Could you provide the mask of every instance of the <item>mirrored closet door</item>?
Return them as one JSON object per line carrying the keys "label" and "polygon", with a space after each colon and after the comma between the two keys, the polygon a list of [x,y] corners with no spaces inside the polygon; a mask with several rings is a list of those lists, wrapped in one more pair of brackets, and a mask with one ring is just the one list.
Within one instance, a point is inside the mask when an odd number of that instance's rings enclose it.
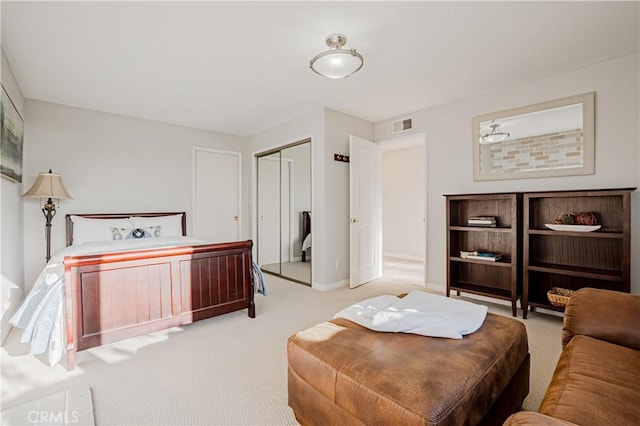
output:
{"label": "mirrored closet door", "polygon": [[281,276],[294,281],[310,285],[311,279],[311,140],[306,140],[257,155],[257,253],[258,263],[263,271]]}

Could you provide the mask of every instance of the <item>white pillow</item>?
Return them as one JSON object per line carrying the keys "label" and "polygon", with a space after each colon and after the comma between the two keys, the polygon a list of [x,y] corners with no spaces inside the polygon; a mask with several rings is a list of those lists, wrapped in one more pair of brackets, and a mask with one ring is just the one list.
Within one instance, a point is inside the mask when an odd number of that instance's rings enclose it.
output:
{"label": "white pillow", "polygon": [[161,226],[162,232],[162,236],[164,237],[183,236],[182,229],[182,217],[181,213],[176,215],[149,217],[139,217],[137,216],[131,217],[133,224],[133,228],[147,228],[153,226]]}
{"label": "white pillow", "polygon": [[116,227],[111,227],[112,237],[113,240],[133,239],[150,238],[156,238],[161,237],[161,225],[142,228]]}
{"label": "white pillow", "polygon": [[108,241],[113,239],[111,228],[114,227],[133,227],[130,218],[116,219],[106,219],[86,218],[73,215],[70,217],[73,224],[73,243],[76,244],[95,241]]}

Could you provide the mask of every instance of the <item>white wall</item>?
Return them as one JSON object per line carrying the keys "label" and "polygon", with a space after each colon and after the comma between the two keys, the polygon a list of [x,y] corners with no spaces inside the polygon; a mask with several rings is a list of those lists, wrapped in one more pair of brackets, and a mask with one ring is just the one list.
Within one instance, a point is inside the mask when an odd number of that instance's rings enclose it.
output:
{"label": "white wall", "polygon": [[[0,251],[0,290],[1,300],[0,343],[4,341],[10,329],[7,321],[21,301],[24,289],[23,256],[23,203],[20,197],[23,192],[23,184],[13,182],[0,177],[0,192],[1,214],[0,238],[1,242]],[[3,51],[1,57],[1,69],[0,73],[2,85],[11,99],[19,113],[24,118],[24,99],[16,81],[10,66]]]}
{"label": "white wall", "polygon": [[[65,246],[65,215],[69,213],[96,213],[186,211],[189,234],[191,229],[192,190],[192,146],[199,146],[244,152],[248,141],[241,137],[75,108],[32,100],[26,100],[24,173],[26,188],[33,183],[38,173],[50,169],[62,175],[67,188],[74,199],[61,201],[58,205],[58,212],[53,221],[51,249],[53,254]],[[45,262],[44,221],[37,199],[24,200],[24,250],[26,287],[28,290]],[[249,170],[243,167],[243,182],[248,182]],[[247,238],[248,221],[244,221],[242,235]],[[243,216],[248,218],[248,203],[244,200]]]}
{"label": "white wall", "polygon": [[383,240],[382,249],[384,255],[423,261],[425,257],[424,208],[426,194],[425,167],[425,148],[423,145],[399,149],[382,151],[382,196],[383,200],[382,219]]}
{"label": "white wall", "polygon": [[[445,200],[442,194],[518,191],[635,187],[640,185],[639,140],[640,95],[639,54],[634,54],[535,81],[505,90],[490,93],[485,96],[453,103],[413,113],[414,132],[427,132],[427,227],[428,242],[427,281],[435,288],[443,290],[446,284],[445,236]],[[473,182],[472,151],[472,117],[479,115],[583,93],[595,91],[596,136],[596,171],[595,175],[479,182]],[[632,196],[631,292],[640,294],[640,197],[637,189]],[[376,141],[391,138],[391,123],[396,118],[375,123]]]}

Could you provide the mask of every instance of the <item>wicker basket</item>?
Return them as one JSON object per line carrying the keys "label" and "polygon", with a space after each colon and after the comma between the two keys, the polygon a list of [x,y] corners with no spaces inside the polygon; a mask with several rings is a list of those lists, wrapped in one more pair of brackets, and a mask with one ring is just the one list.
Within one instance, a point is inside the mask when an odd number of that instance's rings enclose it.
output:
{"label": "wicker basket", "polygon": [[558,287],[553,287],[547,294],[548,299],[552,305],[560,307],[564,307],[568,302],[572,295],[573,295],[574,291]]}

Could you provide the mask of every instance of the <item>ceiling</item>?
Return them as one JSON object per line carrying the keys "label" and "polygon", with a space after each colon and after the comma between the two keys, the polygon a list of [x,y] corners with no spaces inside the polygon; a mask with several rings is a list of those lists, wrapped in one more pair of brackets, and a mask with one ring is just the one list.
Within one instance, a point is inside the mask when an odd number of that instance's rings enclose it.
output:
{"label": "ceiling", "polygon": [[[639,2],[206,2],[1,2],[1,44],[24,96],[33,99],[244,136],[250,136],[304,114],[326,107],[374,122],[504,88],[640,51]],[[337,32],[344,33],[349,38],[345,48],[356,48],[364,57],[364,68],[350,78],[335,80],[319,77],[308,68],[311,57],[326,49],[325,36]]]}

